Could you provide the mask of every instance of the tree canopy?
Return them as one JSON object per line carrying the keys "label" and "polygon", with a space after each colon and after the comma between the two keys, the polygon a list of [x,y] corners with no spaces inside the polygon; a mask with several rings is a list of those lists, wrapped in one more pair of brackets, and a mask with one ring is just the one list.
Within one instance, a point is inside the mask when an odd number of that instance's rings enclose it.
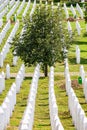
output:
{"label": "tree canopy", "polygon": [[32,21],[31,21],[29,16],[28,15],[24,21],[24,30],[22,36],[16,35],[16,36],[13,40],[12,44],[13,52],[15,51],[17,56],[21,56],[19,57],[24,61],[25,65],[29,66],[33,64],[41,63],[41,66],[42,64],[44,71],[46,77],[47,75],[47,66],[52,66],[57,62],[63,59],[64,53],[64,48],[69,49],[70,46],[73,40],[72,35],[69,34],[67,30],[67,28],[65,24],[65,20],[62,12],[62,8],[59,6],[54,8],[53,5],[48,5],[50,6],[44,5],[39,5],[36,9],[32,17]]}

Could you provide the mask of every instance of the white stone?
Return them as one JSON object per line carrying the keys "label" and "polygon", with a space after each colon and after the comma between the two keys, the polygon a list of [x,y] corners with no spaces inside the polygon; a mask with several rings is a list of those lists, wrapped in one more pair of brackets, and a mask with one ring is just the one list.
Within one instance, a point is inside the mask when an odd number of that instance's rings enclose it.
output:
{"label": "white stone", "polygon": [[10,77],[10,67],[8,63],[6,66],[6,78],[9,79]]}
{"label": "white stone", "polygon": [[3,89],[4,91],[3,79],[2,75],[0,75],[0,94],[2,94]]}
{"label": "white stone", "polygon": [[76,16],[76,12],[72,4],[71,3],[71,7],[70,8],[72,12],[74,17]]}
{"label": "white stone", "polygon": [[0,107],[0,130],[3,130],[4,128],[4,112],[2,107]]}
{"label": "white stone", "polygon": [[18,75],[17,74],[16,81],[16,93],[19,93],[20,89],[20,86],[21,82],[20,84],[21,77]]}
{"label": "white stone", "polygon": [[3,67],[3,53],[1,51],[0,56],[0,67]]}
{"label": "white stone", "polygon": [[80,51],[79,47],[76,51],[76,63],[79,64],[80,64]]}
{"label": "white stone", "polygon": [[17,64],[18,58],[19,57],[15,56],[13,58],[13,65],[16,66]]}
{"label": "white stone", "polygon": [[81,29],[80,25],[78,21],[76,21],[76,28],[78,32],[78,35],[82,34],[81,33]]}
{"label": "white stone", "polygon": [[76,7],[76,8],[80,15],[82,19],[84,18],[82,9],[81,8],[77,2]]}
{"label": "white stone", "polygon": [[22,20],[24,20],[24,16],[25,17],[28,10],[30,6],[31,0],[29,0],[25,9],[22,16]]}
{"label": "white stone", "polygon": [[3,90],[5,90],[5,74],[2,70],[1,76],[2,74],[3,80]]}
{"label": "white stone", "polygon": [[68,19],[69,18],[69,14],[65,3],[64,4],[64,10],[66,14],[66,18]]}
{"label": "white stone", "polygon": [[7,127],[8,119],[8,114],[7,107],[6,103],[3,103],[2,106],[4,113],[4,127],[6,128]]}

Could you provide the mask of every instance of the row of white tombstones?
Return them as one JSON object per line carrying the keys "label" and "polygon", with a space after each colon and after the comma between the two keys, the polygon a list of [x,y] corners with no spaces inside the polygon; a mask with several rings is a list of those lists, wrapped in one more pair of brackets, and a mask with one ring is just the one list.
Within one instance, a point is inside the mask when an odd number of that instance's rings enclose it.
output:
{"label": "row of white tombstones", "polygon": [[[78,33],[79,36],[81,34],[81,30],[82,30],[80,25],[78,21],[76,21],[76,29]],[[70,22],[68,20],[67,24],[68,32],[71,33],[72,33],[72,28]]]}
{"label": "row of white tombstones", "polygon": [[56,103],[56,99],[54,89],[54,67],[52,67],[50,68],[49,81],[49,104],[50,116],[51,126],[52,130],[64,130],[64,129],[60,121],[58,114],[58,108]]}
{"label": "row of white tombstones", "polygon": [[[18,0],[15,5],[14,5],[10,11],[7,15],[6,18],[7,16],[7,22],[9,20],[12,15],[12,13],[13,15],[20,2],[19,0]],[[17,11],[17,15],[19,15],[25,4],[25,0],[23,0],[18,10]],[[14,4],[14,1],[13,2]],[[15,15],[15,17],[16,17],[16,16]]]}
{"label": "row of white tombstones", "polygon": [[[11,5],[13,5],[15,1],[13,0],[13,1],[5,0],[4,3],[1,4],[0,6],[0,19],[5,15],[5,13],[7,13],[6,10],[8,11],[8,8],[9,6],[11,7]],[[15,11],[16,8],[14,8],[11,10],[12,11],[12,14]],[[19,3],[19,2],[16,2],[15,6],[18,6],[18,4],[17,3]],[[7,18],[9,18],[8,14],[7,14]],[[11,14],[11,11],[9,15]],[[3,11],[1,12],[1,11]],[[14,6],[13,7],[14,7]]]}
{"label": "row of white tombstones", "polygon": [[[29,96],[27,106],[24,112],[24,115],[19,127],[19,130],[26,130],[24,129],[28,130],[32,130],[34,120],[34,116],[35,102],[36,95],[37,93],[38,81],[40,74],[39,75],[40,71],[39,73],[40,66],[38,64],[37,67],[36,67],[32,82]],[[49,83],[49,106],[50,112],[51,126],[52,130],[57,130],[55,129],[60,130],[64,130],[63,126],[62,125],[58,116],[58,110],[56,102],[56,100],[54,92],[54,69],[52,66],[50,70]]]}
{"label": "row of white tombstones", "polygon": [[17,20],[13,29],[11,33],[10,34],[10,35],[7,40],[0,54],[0,67],[3,67],[3,63],[5,59],[7,54],[9,51],[11,45],[8,43],[11,42],[16,33],[17,29],[18,31],[19,25],[19,21]]}
{"label": "row of white tombstones", "polygon": [[5,7],[6,6],[7,6],[9,2],[9,0],[5,0],[5,1],[2,2],[4,3],[0,4],[0,13]]}
{"label": "row of white tombstones", "polygon": [[[12,8],[10,11],[7,15],[6,17],[7,17],[7,21],[9,20],[13,13],[14,13],[15,10],[15,11],[19,4],[19,0],[16,3]],[[33,8],[32,9],[30,13],[30,19],[32,21],[32,15],[33,15],[36,6],[36,0],[34,0]],[[23,0],[22,4],[20,5],[19,9],[17,10],[17,15],[19,15],[20,12],[21,12],[22,9],[23,9],[25,3],[25,0]],[[29,8],[30,5],[30,0],[28,1],[27,7],[25,9],[24,13],[23,13],[23,19],[25,16]],[[4,16],[5,13],[6,11],[4,11],[4,13],[2,12],[1,17],[0,18],[2,18],[2,16]],[[14,3],[14,1],[13,2]],[[3,14],[3,15],[2,15]]]}
{"label": "row of white tombstones", "polygon": [[[10,71],[10,67],[8,63],[6,66],[6,75],[2,70],[2,73],[0,75],[0,94],[2,94],[2,91],[5,90],[5,78],[8,79],[10,79],[11,75]],[[15,78],[20,79],[20,76],[19,75]],[[22,66],[23,66],[23,65],[22,64]],[[19,72],[19,74],[20,74],[20,73]],[[19,87],[18,86],[18,88],[19,88]]]}
{"label": "row of white tombstones", "polygon": [[78,98],[77,98],[71,85],[71,81],[69,72],[68,63],[66,59],[65,75],[66,85],[66,93],[68,96],[68,106],[70,113],[70,114],[72,117],[72,121],[74,125],[77,130],[87,130],[87,118],[84,111],[81,106],[78,100]]}
{"label": "row of white tombstones", "polygon": [[[6,16],[7,18],[7,22],[9,20],[12,15],[12,13],[13,15],[20,2],[19,1],[19,0],[17,2],[14,0],[13,1],[9,1],[11,2],[11,6],[13,6],[9,12]],[[3,12],[0,12],[0,21],[1,21],[0,24],[0,28],[2,24],[1,23],[1,22],[3,22],[1,19],[5,16],[4,15],[8,12],[8,6],[7,6],[1,11]],[[25,0],[23,0],[23,1],[19,7],[17,11],[17,15],[19,15],[25,4]],[[23,19],[25,17],[30,5],[30,0],[29,0],[23,14],[22,13]],[[16,15],[15,13],[15,17],[16,19]],[[15,2],[15,4],[13,3]],[[10,6],[10,3],[9,4]],[[14,7],[13,5],[14,4]]]}
{"label": "row of white tombstones", "polygon": [[[35,101],[37,90],[38,85],[38,81],[40,74],[40,67],[38,64],[35,70],[34,75],[32,80],[30,92],[27,105],[26,109],[24,113],[24,115],[19,127],[19,130],[25,130],[26,127],[26,130],[32,130],[32,129],[34,118]],[[7,112],[9,113],[7,115],[6,110],[7,106],[5,109],[5,113],[2,106],[1,108],[1,112],[0,115],[3,115],[1,116],[2,118],[1,128],[0,130],[3,130],[4,127],[5,129],[7,125],[10,121],[10,117],[12,116],[12,111],[14,110],[14,106],[16,103],[16,93],[20,92],[19,91],[19,86],[21,86],[20,82],[22,78],[22,82],[23,80],[25,71],[24,66],[25,65],[22,65],[17,75],[18,79],[17,77],[15,82],[16,84],[16,88],[14,83],[8,93],[10,93],[10,97],[11,99],[10,103],[8,103],[10,106]],[[56,102],[56,100],[54,92],[54,69],[52,66],[50,70],[49,83],[49,104],[50,114],[51,124],[52,130],[56,130],[54,129],[60,130],[64,130],[63,126],[62,125],[58,116],[58,110]],[[13,96],[11,90],[14,86],[15,90],[16,90],[14,95]],[[21,79],[18,78],[20,77]],[[5,107],[5,104],[4,105]]]}
{"label": "row of white tombstones", "polygon": [[[65,73],[66,83],[66,90],[68,97],[69,95],[69,100],[68,104],[71,116],[72,116],[73,123],[77,129],[78,130],[86,130],[87,128],[87,119],[83,110],[80,105],[76,96],[72,88],[71,87],[71,82],[69,72],[69,70],[67,71],[68,64],[66,63]],[[34,109],[33,109],[35,105],[35,98],[34,94],[36,94],[35,90],[37,90],[37,86],[39,75],[39,66],[38,66],[35,72],[36,72],[33,77],[32,83],[31,86],[31,92],[30,90],[31,94],[29,96],[29,100],[28,105],[26,109],[24,114],[23,119],[21,122],[20,126],[20,130],[24,130],[24,128],[32,128],[31,124],[33,125],[33,120],[34,114],[31,113],[34,112]],[[57,130],[63,130],[63,127],[58,117],[57,118],[58,113],[57,104],[56,106],[56,101],[54,93],[54,68],[52,67],[51,69],[49,83],[49,100],[50,114],[52,130],[55,130],[55,128],[61,128]],[[16,81],[16,93],[19,92],[19,86],[21,86],[21,84],[17,82],[19,82],[21,81],[21,78],[23,82],[24,74],[24,65],[21,66],[23,67],[21,67],[19,72],[18,73],[19,76],[17,76]],[[9,118],[12,114],[12,111],[14,107],[14,102],[12,106],[12,104],[10,104],[11,110],[9,112],[8,116]],[[1,108],[1,115],[3,115],[3,116],[0,117],[3,117],[4,116],[3,112]],[[79,70],[81,71],[80,74],[83,71]],[[9,96],[12,96],[12,94],[10,93],[11,95]],[[30,119],[31,123],[29,122]],[[2,127],[0,128],[3,128],[3,124]],[[38,70],[38,74],[37,72]],[[1,118],[3,119],[5,118]],[[19,78],[20,77],[20,80]],[[15,100],[15,97],[14,98]],[[74,110],[76,111],[73,111]],[[18,81],[17,80],[18,79]]]}
{"label": "row of white tombstones", "polygon": [[32,130],[33,125],[34,121],[34,117],[35,105],[37,90],[38,86],[38,80],[40,76],[40,65],[38,64],[35,69],[32,81],[30,89],[30,92],[28,97],[27,106],[24,112],[24,113],[23,117],[19,126],[19,130],[26,130],[24,129],[28,130]]}
{"label": "row of white tombstones", "polygon": [[25,68],[23,63],[22,66],[21,66],[19,71],[15,80],[15,83],[13,83],[8,93],[7,94],[7,95],[0,107],[0,130],[2,130],[6,129],[7,126],[10,122],[10,118],[12,115],[12,113],[14,109],[14,107],[16,103],[16,93],[19,93],[22,82],[24,78],[25,72]]}
{"label": "row of white tombstones", "polygon": [[[0,67],[3,67],[3,63],[5,58],[6,58],[6,56],[9,51],[10,46],[9,41],[10,39],[10,43],[13,37],[14,37],[17,30],[19,26],[19,22],[18,19],[9,37],[6,42],[5,46],[3,48],[0,54]],[[18,58],[16,57],[14,57],[13,60],[13,65],[16,65],[16,62]],[[35,5],[36,2],[34,2],[33,8],[33,12],[35,8],[36,3]],[[33,13],[31,9],[32,14],[31,12],[31,18]],[[30,2],[27,3],[29,3],[27,7],[30,7],[29,6]],[[5,31],[4,34],[2,35],[5,35]],[[29,8],[27,8],[27,9],[28,9]],[[10,23],[10,22],[9,21],[9,23]],[[1,39],[2,41],[2,38]]]}
{"label": "row of white tombstones", "polygon": [[[8,10],[7,6],[1,13],[0,11],[0,28],[2,28],[3,24],[3,19],[2,18],[5,14],[5,12],[6,14]],[[22,16],[23,16],[23,19],[25,17],[28,10],[30,6],[30,2],[31,4],[30,0],[29,0],[25,9]],[[19,14],[22,9],[24,4],[23,5],[24,1],[23,1],[19,8],[17,12],[17,16]],[[15,0],[9,2],[13,2],[14,5]],[[16,15],[15,13],[15,17],[16,19]]]}
{"label": "row of white tombstones", "polygon": [[[84,17],[83,12],[81,8],[77,2],[76,7],[76,8],[80,15],[83,20]],[[73,6],[72,4],[70,8],[72,12],[74,17],[76,17],[76,12]]]}
{"label": "row of white tombstones", "polygon": [[1,44],[3,40],[5,37],[5,36],[11,25],[10,22],[10,20],[9,20],[4,27],[0,34],[0,44]]}
{"label": "row of white tombstones", "polygon": [[[85,73],[83,65],[80,66],[79,76],[81,77],[83,86],[83,95],[84,93],[86,104],[87,102],[87,82],[86,73]],[[69,69],[70,68],[66,67],[66,72],[69,73]]]}
{"label": "row of white tombstones", "polygon": [[7,21],[8,21],[14,12],[17,8],[20,2],[19,0],[16,2],[16,3],[11,9],[6,16]]}
{"label": "row of white tombstones", "polygon": [[0,18],[1,20],[8,11],[8,7],[9,6],[5,7],[4,11],[3,9],[1,13],[0,11]]}
{"label": "row of white tombstones", "polygon": [[31,11],[30,14],[30,21],[32,21],[32,16],[35,10],[36,6],[36,0],[34,0],[33,6]]}
{"label": "row of white tombstones", "polygon": [[[8,31],[11,25],[10,20],[9,19],[5,26],[4,26],[3,30],[1,31],[1,33],[0,33],[0,45],[2,42],[8,30]],[[2,19],[0,19],[0,27],[2,27],[3,23]],[[22,7],[24,5],[24,1],[22,2]],[[20,10],[18,10],[17,14],[20,13]],[[21,7],[21,6],[20,6]],[[20,9],[21,9],[21,8]]]}
{"label": "row of white tombstones", "polygon": [[83,93],[85,97],[86,102],[87,104],[87,82],[86,73],[85,73],[83,65],[81,65],[80,68],[80,75],[82,79],[83,89]]}
{"label": "row of white tombstones", "polygon": [[[83,20],[84,17],[83,12],[81,8],[77,2],[76,7],[76,8],[80,15]],[[68,10],[65,3],[64,4],[64,10],[66,14],[66,18],[69,18],[69,15]],[[71,3],[71,7],[70,8],[72,12],[74,17],[76,17],[76,12],[72,4]]]}

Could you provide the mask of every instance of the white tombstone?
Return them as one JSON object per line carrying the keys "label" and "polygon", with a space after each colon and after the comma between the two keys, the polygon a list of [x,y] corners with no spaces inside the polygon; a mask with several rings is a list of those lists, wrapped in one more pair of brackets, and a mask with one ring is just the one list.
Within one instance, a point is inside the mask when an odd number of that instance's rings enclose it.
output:
{"label": "white tombstone", "polygon": [[76,63],[79,64],[80,64],[80,51],[79,47],[76,51]]}
{"label": "white tombstone", "polygon": [[4,112],[2,107],[0,107],[0,130],[3,130],[4,128]]}
{"label": "white tombstone", "polygon": [[[17,84],[13,83],[11,89],[12,93],[13,91],[14,101],[14,105],[16,105],[16,85]],[[13,109],[14,109],[14,108],[13,107]]]}
{"label": "white tombstone", "polygon": [[82,64],[80,67],[80,77],[82,75],[82,71],[84,71],[84,68]]}
{"label": "white tombstone", "polygon": [[10,102],[8,97],[6,97],[4,101],[5,105],[6,103],[7,109],[7,124],[11,123],[10,122]]}
{"label": "white tombstone", "polygon": [[0,67],[3,67],[3,53],[1,51],[0,56]]}
{"label": "white tombstone", "polygon": [[87,130],[87,118],[85,116],[83,124],[84,126],[83,125],[83,130]]}
{"label": "white tombstone", "polygon": [[16,93],[19,93],[20,89],[20,85],[21,83],[20,84],[21,78],[19,75],[17,75],[16,80]]}
{"label": "white tombstone", "polygon": [[10,77],[10,67],[8,63],[6,66],[6,78],[9,79]]}
{"label": "white tombstone", "polygon": [[2,70],[2,74],[1,72],[3,79],[3,90],[5,90],[5,74]]}
{"label": "white tombstone", "polygon": [[84,82],[83,91],[85,96],[86,104],[87,102],[87,78],[85,78]]}
{"label": "white tombstone", "polygon": [[82,83],[84,84],[85,77],[85,73],[83,65],[81,65],[80,68],[80,75],[82,79]]}
{"label": "white tombstone", "polygon": [[71,7],[70,8],[72,12],[74,17],[76,16],[76,12],[72,4],[71,3]]}
{"label": "white tombstone", "polygon": [[78,21],[76,21],[76,28],[78,32],[78,35],[82,34],[81,33],[81,29],[80,25]]}
{"label": "white tombstone", "polygon": [[0,28],[1,28],[3,24],[3,20],[1,18],[0,20]]}
{"label": "white tombstone", "polygon": [[0,94],[2,94],[3,89],[4,91],[4,85],[3,87],[4,82],[3,84],[3,78],[1,74],[0,77]]}
{"label": "white tombstone", "polygon": [[4,130],[7,126],[8,116],[7,106],[6,103],[3,102],[2,106],[4,113],[4,128],[5,126]]}
{"label": "white tombstone", "polygon": [[30,6],[31,1],[29,0],[27,5],[23,13],[22,20],[24,20],[24,16],[25,17],[28,10]]}
{"label": "white tombstone", "polygon": [[64,10],[66,14],[66,18],[68,19],[69,18],[69,14],[65,3],[64,4]]}
{"label": "white tombstone", "polygon": [[18,57],[16,56],[14,56],[13,59],[13,65],[16,66],[17,64]]}
{"label": "white tombstone", "polygon": [[12,115],[13,107],[14,105],[13,94],[11,90],[10,90],[7,95],[8,98],[10,102],[10,118]]}
{"label": "white tombstone", "polygon": [[80,114],[80,129],[78,130],[83,130],[83,123],[85,116],[85,114],[83,110],[82,110]]}

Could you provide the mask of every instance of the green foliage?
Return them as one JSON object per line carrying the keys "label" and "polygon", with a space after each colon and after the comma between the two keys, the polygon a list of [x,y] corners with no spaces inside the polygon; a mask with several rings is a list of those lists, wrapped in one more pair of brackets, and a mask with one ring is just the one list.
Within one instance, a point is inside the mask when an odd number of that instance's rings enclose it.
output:
{"label": "green foliage", "polygon": [[32,22],[30,21],[30,17],[27,17],[25,20],[24,27],[24,31],[22,36],[20,38],[18,33],[15,39],[14,37],[13,43],[11,43],[13,47],[13,51],[17,52],[16,53],[16,55],[20,56],[21,58],[27,66],[29,66],[33,64],[41,63],[43,67],[44,66],[53,66],[57,61],[61,61],[63,57],[63,48],[65,47],[68,49],[70,46],[72,42],[72,36],[68,33],[66,28],[64,24],[65,21],[63,19],[62,10],[60,6],[59,8],[55,9],[54,10],[52,6],[39,6],[38,8],[37,6],[35,13],[34,13],[32,18]]}

